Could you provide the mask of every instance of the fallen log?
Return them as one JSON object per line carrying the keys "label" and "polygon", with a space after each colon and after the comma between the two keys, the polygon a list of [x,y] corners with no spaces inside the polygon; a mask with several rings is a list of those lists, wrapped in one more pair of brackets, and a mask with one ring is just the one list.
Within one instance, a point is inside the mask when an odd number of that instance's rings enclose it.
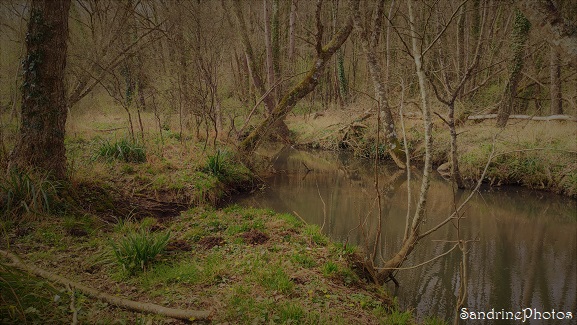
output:
{"label": "fallen log", "polygon": [[[577,118],[569,115],[561,115],[541,116],[519,115],[510,115],[508,119],[521,119],[525,120],[546,121],[561,120],[577,122]],[[468,117],[468,120],[478,120],[493,119],[497,118],[497,114],[486,114],[482,115],[473,115]]]}
{"label": "fallen log", "polygon": [[106,302],[115,306],[128,309],[139,312],[158,314],[177,319],[192,321],[193,320],[208,320],[211,314],[211,311],[195,310],[186,310],[170,308],[151,303],[139,302],[114,296],[65,278],[42,269],[36,266],[24,263],[19,257],[14,254],[0,249],[0,255],[12,261],[8,265],[32,274],[60,284],[66,287],[71,287],[78,290],[84,294]]}

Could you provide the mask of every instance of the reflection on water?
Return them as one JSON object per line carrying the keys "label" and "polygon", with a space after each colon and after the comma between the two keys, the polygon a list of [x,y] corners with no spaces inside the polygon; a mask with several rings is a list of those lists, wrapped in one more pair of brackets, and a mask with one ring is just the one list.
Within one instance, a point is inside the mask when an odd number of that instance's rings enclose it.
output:
{"label": "reflection on water", "polygon": [[[479,238],[478,242],[473,243],[468,258],[469,271],[467,307],[471,310],[484,311],[518,311],[528,306],[543,311],[571,311],[577,318],[577,207],[575,201],[546,193],[537,193],[518,188],[496,190],[486,190],[472,199],[464,212],[466,217],[461,225],[461,238],[470,239]],[[370,162],[364,161],[333,153],[319,152],[305,152],[288,149],[280,152],[274,159],[275,175],[267,180],[267,187],[264,191],[239,199],[238,204],[270,208],[280,212],[295,212],[309,223],[324,224],[324,230],[331,238],[357,244],[363,243],[361,232],[354,231],[361,221],[373,229],[377,225],[375,207],[374,178]],[[459,286],[460,251],[456,250],[445,257],[419,268],[398,273],[397,278],[401,284],[398,294],[401,306],[416,309],[417,315],[435,315],[447,319],[453,319],[455,301]],[[398,248],[403,236],[408,201],[406,175],[386,166],[380,166],[380,183],[384,194],[381,256],[388,258]],[[464,200],[468,192],[459,192],[454,195],[449,183],[437,178],[432,184],[428,198],[426,230],[448,215],[454,203]],[[450,249],[457,234],[454,227],[446,226],[420,243],[404,266],[421,263]],[[416,195],[420,186],[419,170],[415,169],[412,190],[412,208],[416,205]]]}

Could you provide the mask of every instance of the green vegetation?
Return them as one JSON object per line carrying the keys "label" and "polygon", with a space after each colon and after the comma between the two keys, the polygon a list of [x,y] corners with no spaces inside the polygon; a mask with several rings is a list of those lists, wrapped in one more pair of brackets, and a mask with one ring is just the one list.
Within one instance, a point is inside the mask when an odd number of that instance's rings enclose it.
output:
{"label": "green vegetation", "polygon": [[[211,321],[235,323],[289,323],[312,324],[384,323],[398,319],[403,312],[397,310],[382,289],[368,284],[357,275],[347,257],[352,250],[331,242],[319,232],[318,227],[305,225],[293,216],[265,210],[230,206],[221,210],[200,207],[184,212],[169,223],[162,223],[156,218],[145,218],[140,220],[133,215],[120,219],[112,226],[99,218],[86,216],[34,221],[7,229],[6,237],[18,244],[12,249],[29,263],[37,264],[53,273],[70,276],[79,281],[131,299],[157,301],[166,306],[188,306],[192,309],[215,309]],[[0,309],[0,318],[5,323],[19,323],[23,319],[21,313],[27,310],[40,318],[27,315],[27,320],[42,319],[57,319],[56,323],[69,317],[70,295],[58,289],[37,299],[32,294],[43,281],[18,279],[18,283],[11,283],[13,288],[19,288],[17,297],[8,295],[10,288],[0,287],[5,302]],[[104,308],[100,301],[77,294],[76,304],[80,311],[78,321],[90,323],[96,320],[129,322],[152,321],[157,324],[171,321],[160,316],[142,316],[118,309]],[[70,229],[88,229],[93,231],[68,236]],[[50,302],[56,293],[62,301]],[[409,324],[413,322],[411,314],[405,313]],[[103,307],[108,315],[102,315]]]}
{"label": "green vegetation", "polygon": [[46,173],[36,173],[33,171],[27,171],[12,169],[6,175],[0,172],[0,212],[3,220],[15,219],[19,216],[25,213],[38,214],[48,214],[56,203],[57,191],[60,186],[59,182],[50,179],[50,174]]}
{"label": "green vegetation", "polygon": [[164,250],[170,238],[170,233],[158,234],[154,234],[144,228],[140,230],[130,233],[121,238],[117,242],[111,241],[110,244],[117,262],[128,274],[132,275],[139,271],[145,271],[149,264],[154,260],[156,256]]}
{"label": "green vegetation", "polygon": [[127,162],[137,163],[141,163],[146,161],[146,154],[145,150],[143,146],[137,143],[130,141],[126,139],[122,139],[114,142],[107,141],[103,141],[94,157],[97,158],[101,157],[108,159],[115,159]]}

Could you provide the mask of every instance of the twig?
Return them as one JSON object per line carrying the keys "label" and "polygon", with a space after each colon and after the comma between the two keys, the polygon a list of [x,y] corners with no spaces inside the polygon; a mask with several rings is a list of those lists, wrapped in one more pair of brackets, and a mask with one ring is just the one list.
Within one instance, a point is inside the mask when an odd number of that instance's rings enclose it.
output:
{"label": "twig", "polygon": [[376,268],[379,270],[407,270],[417,268],[434,261],[448,254],[456,248],[459,247],[459,243],[457,243],[450,249],[444,253],[436,256],[431,259],[416,265],[408,267],[396,268]]}
{"label": "twig", "polygon": [[114,296],[65,278],[42,269],[35,266],[26,264],[16,255],[7,251],[0,250],[0,256],[10,259],[12,263],[8,264],[16,268],[60,284],[66,286],[72,287],[87,295],[91,296],[97,299],[105,301],[113,305],[139,312],[158,314],[182,320],[209,320],[212,311],[196,310],[186,310],[170,308],[155,304],[135,301]]}
{"label": "twig", "polygon": [[323,230],[326,222],[326,205],[320,192],[320,190],[317,182],[316,187],[317,185],[317,191],[323,205],[323,223],[321,227],[321,231]]}
{"label": "twig", "polygon": [[67,288],[70,293],[71,298],[70,307],[71,310],[73,314],[72,317],[72,325],[74,325],[78,324],[78,311],[76,307],[75,306],[75,292],[71,287],[70,285],[67,285]]}

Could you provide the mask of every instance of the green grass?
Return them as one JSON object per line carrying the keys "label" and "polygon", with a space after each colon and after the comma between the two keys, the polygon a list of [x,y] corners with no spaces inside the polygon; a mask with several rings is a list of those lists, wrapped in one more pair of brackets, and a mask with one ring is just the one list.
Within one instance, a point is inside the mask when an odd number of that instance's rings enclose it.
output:
{"label": "green grass", "polygon": [[325,277],[329,277],[338,272],[339,270],[338,265],[331,261],[327,261],[322,267],[322,272]]}
{"label": "green grass", "polygon": [[147,230],[142,229],[125,235],[115,242],[113,241],[110,242],[113,254],[116,260],[117,264],[121,266],[123,271],[132,276],[139,271],[145,271],[149,264],[154,260],[156,256],[162,252],[168,243],[170,236],[170,232],[156,234],[151,233]]}
{"label": "green grass", "polygon": [[48,283],[39,279],[34,278],[24,273],[4,265],[0,264],[0,323],[5,324],[48,324],[69,323],[70,319],[68,314],[69,310],[69,293],[60,291]]}
{"label": "green grass", "polygon": [[32,171],[27,171],[11,169],[6,176],[0,178],[0,211],[2,218],[6,220],[16,218],[24,213],[43,214],[49,214],[56,203],[57,199],[57,192],[60,187],[60,183],[50,179],[50,173],[36,173]]}
{"label": "green grass", "polygon": [[120,160],[125,162],[136,163],[142,163],[146,161],[146,152],[144,146],[126,139],[122,139],[114,142],[111,142],[107,140],[102,142],[99,147],[97,152],[93,158],[96,159],[101,157],[108,159],[115,159]]}
{"label": "green grass", "polygon": [[328,238],[324,235],[321,233],[320,228],[318,225],[310,224],[312,225],[306,225],[303,232],[305,235],[309,236],[312,241],[316,244],[321,246],[325,246],[328,242]]}

